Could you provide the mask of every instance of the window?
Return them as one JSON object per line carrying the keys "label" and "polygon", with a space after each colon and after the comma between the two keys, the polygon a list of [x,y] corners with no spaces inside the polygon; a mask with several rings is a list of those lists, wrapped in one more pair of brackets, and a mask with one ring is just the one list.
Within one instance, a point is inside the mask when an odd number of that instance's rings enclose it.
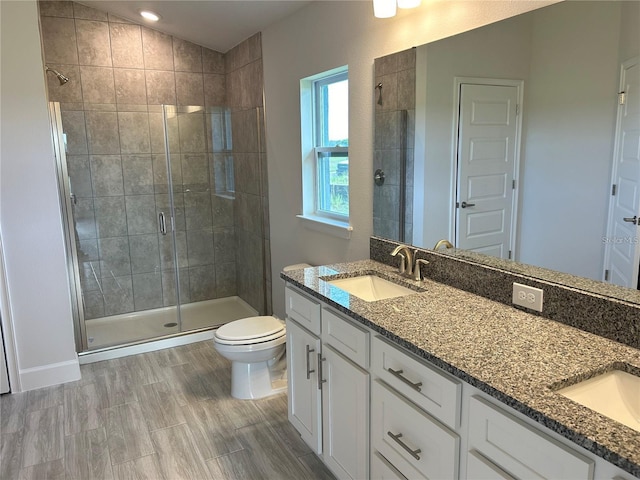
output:
{"label": "window", "polygon": [[348,75],[346,66],[338,69],[301,80],[302,145],[303,171],[303,218],[341,226],[349,229],[349,169],[348,140]]}

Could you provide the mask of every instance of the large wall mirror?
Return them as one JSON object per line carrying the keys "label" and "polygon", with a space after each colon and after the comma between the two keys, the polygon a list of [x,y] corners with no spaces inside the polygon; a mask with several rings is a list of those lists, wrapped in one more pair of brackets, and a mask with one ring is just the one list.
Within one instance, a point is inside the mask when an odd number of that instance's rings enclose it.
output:
{"label": "large wall mirror", "polygon": [[[397,57],[398,71],[396,76],[394,112],[384,110],[385,86],[387,62],[376,60],[376,157],[374,164],[379,184],[380,171],[389,182],[374,186],[374,235],[432,249],[439,239],[450,239],[457,247],[472,251],[474,259],[502,257],[502,266],[515,259],[514,270],[528,264],[597,281],[603,280],[605,270],[618,286],[627,276],[625,286],[637,291],[640,254],[640,227],[633,220],[640,212],[640,1],[565,1],[413,49]],[[415,98],[406,99],[406,89],[415,79]],[[624,260],[631,266],[632,274],[617,271]],[[397,137],[395,143],[388,140],[391,128]],[[631,289],[622,297],[636,299]]]}

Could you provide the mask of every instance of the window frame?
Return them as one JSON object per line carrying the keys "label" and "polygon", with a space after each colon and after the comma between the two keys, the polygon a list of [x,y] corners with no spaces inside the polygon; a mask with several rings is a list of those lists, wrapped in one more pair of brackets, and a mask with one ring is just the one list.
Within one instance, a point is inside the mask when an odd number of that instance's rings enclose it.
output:
{"label": "window frame", "polygon": [[[323,209],[320,194],[320,181],[321,177],[319,164],[323,154],[329,153],[348,158],[348,135],[346,146],[323,146],[322,129],[325,124],[325,117],[319,106],[319,92],[322,87],[337,82],[348,80],[348,67],[347,65],[300,80],[302,165],[302,214],[297,217],[316,222],[327,224],[347,231],[346,237],[343,231],[337,234],[349,239],[351,230],[349,213],[343,214]],[[346,187],[350,192],[350,185]]]}

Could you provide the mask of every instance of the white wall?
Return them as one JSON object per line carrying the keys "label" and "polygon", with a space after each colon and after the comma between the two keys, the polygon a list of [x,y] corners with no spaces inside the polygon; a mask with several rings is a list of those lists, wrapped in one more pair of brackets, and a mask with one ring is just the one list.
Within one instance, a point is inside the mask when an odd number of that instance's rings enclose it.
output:
{"label": "white wall", "polygon": [[2,314],[3,321],[12,320],[13,338],[5,339],[15,347],[18,377],[11,377],[13,390],[27,390],[78,379],[80,375],[75,349],[69,287],[67,278],[62,223],[57,187],[54,156],[49,125],[36,1],[1,1],[1,71],[0,112],[1,116],[0,165],[0,219],[10,311]]}
{"label": "white wall", "polygon": [[591,2],[586,10],[569,2],[555,6],[552,15],[542,9],[534,15],[530,80],[525,90],[526,128],[523,149],[519,261],[594,279],[601,279],[604,256],[603,238],[606,234],[607,214],[611,187],[610,180],[620,66],[618,58],[619,38],[621,3]]}
{"label": "white wall", "polygon": [[[555,2],[469,1],[425,1],[417,10],[403,11],[393,19],[374,19],[370,1],[336,2],[317,1],[263,31],[263,47],[269,187],[274,313],[284,318],[284,286],[278,274],[284,265],[301,262],[325,264],[369,258],[369,238],[372,233],[374,84],[373,63],[376,58],[455,34]],[[350,96],[349,107],[351,222],[354,230],[350,241],[307,229],[295,215],[301,213],[301,169],[299,79],[342,65],[349,65]]]}

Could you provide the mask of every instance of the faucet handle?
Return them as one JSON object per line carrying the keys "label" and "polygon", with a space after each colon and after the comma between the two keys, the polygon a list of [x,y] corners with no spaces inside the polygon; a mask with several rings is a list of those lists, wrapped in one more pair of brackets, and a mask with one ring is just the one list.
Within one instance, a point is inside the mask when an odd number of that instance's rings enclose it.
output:
{"label": "faucet handle", "polygon": [[426,265],[430,262],[429,261],[424,259],[416,259],[415,261],[414,276],[414,280],[419,281],[423,280],[424,279],[423,277],[422,279],[420,266],[422,265]]}

